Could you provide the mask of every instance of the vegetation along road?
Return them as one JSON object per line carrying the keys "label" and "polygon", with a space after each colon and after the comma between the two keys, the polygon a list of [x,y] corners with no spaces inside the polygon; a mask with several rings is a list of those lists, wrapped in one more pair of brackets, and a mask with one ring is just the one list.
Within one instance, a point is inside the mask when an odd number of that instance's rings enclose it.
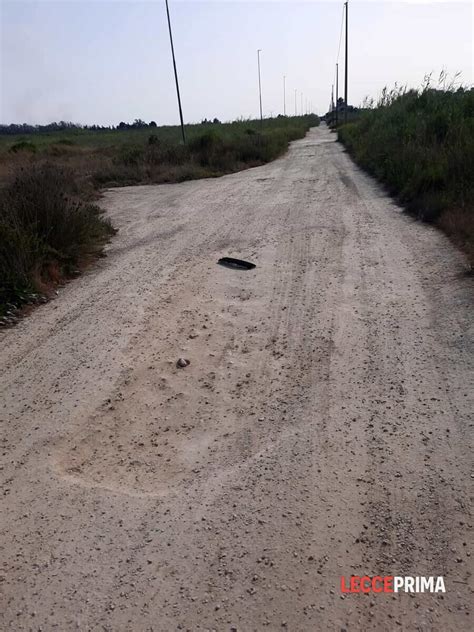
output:
{"label": "vegetation along road", "polygon": [[[361,173],[324,125],[292,144],[288,153],[272,163],[216,179],[108,190],[102,203],[119,232],[107,248],[108,256],[13,328],[1,332],[3,468],[1,629],[19,630],[363,630],[472,630],[472,601],[468,490],[473,487],[467,430],[472,429],[472,340],[469,336],[472,278],[463,274],[464,259],[443,234],[410,218],[367,176]],[[444,576],[446,594],[341,595],[341,575]],[[231,270],[215,264],[223,256],[243,257],[257,264],[252,271]],[[191,362],[184,368],[175,366],[181,356]]]}

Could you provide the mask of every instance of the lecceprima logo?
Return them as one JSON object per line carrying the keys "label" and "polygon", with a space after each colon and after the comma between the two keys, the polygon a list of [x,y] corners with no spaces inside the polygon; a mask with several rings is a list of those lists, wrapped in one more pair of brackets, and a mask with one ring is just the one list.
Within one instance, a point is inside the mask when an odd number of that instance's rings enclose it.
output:
{"label": "lecceprima logo", "polygon": [[400,576],[352,576],[349,578],[341,577],[341,589],[342,593],[397,593],[401,592],[416,593],[423,593],[427,592],[431,593],[446,592],[444,578],[439,576],[437,577],[432,576],[428,577],[421,576],[413,577],[408,576],[404,577]]}

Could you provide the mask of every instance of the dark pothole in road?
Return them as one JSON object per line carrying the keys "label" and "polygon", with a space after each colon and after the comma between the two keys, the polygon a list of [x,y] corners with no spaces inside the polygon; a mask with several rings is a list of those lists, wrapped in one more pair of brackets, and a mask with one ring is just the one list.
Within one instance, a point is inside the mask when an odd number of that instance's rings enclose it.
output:
{"label": "dark pothole in road", "polygon": [[225,267],[238,270],[248,270],[256,268],[256,264],[243,260],[229,257],[224,257],[219,259],[217,263]]}

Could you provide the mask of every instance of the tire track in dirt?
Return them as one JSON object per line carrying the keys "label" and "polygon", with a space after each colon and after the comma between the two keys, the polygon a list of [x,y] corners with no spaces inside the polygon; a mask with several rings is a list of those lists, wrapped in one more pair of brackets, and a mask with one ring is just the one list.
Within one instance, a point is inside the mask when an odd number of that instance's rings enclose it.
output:
{"label": "tire track in dirt", "polygon": [[[354,166],[325,127],[292,144],[289,154],[266,166],[217,179],[175,185],[132,187],[107,192],[103,203],[120,230],[105,261],[15,328],[2,334],[3,406],[0,411],[5,427],[2,473],[5,507],[0,526],[3,551],[1,618],[4,628],[146,630],[313,630],[346,629],[469,630],[471,586],[468,446],[472,408],[468,388],[472,374],[472,281],[459,276],[463,260],[440,234],[405,217],[374,183]],[[376,599],[339,593],[341,574],[445,574],[448,590],[443,599],[432,595]],[[215,265],[224,254],[254,260],[257,269],[242,274]],[[184,370],[174,365],[180,355],[192,360]]]}

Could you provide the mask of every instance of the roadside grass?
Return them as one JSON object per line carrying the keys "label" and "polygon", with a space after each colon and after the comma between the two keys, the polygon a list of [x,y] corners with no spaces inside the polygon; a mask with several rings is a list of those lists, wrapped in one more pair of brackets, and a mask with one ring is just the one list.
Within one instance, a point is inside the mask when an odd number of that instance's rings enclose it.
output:
{"label": "roadside grass", "polygon": [[103,217],[101,208],[81,199],[81,194],[71,170],[48,163],[31,166],[28,170],[20,171],[10,185],[0,190],[0,315],[26,302],[34,302],[38,296],[66,278],[74,276],[84,261],[99,254],[103,246],[115,232],[109,221]]}
{"label": "roadside grass", "polygon": [[77,274],[84,264],[100,254],[104,245],[116,231],[93,202],[100,194],[100,188],[148,183],[173,183],[205,177],[214,177],[267,163],[285,152],[290,141],[304,137],[308,129],[319,124],[318,116],[309,115],[300,117],[280,117],[258,121],[239,121],[227,124],[208,123],[186,127],[188,142],[184,146],[180,141],[180,127],[168,127],[131,130],[73,130],[31,134],[18,137],[10,135],[0,136],[0,318],[25,302],[31,302],[59,282]]}
{"label": "roadside grass", "polygon": [[319,118],[313,114],[299,117],[279,117],[264,120],[262,124],[257,120],[241,120],[230,123],[206,123],[186,126],[187,144],[181,144],[181,129],[177,126],[119,130],[96,130],[74,129],[63,131],[22,135],[0,135],[0,184],[9,180],[13,164],[26,166],[49,161],[70,166],[80,179],[87,179],[97,188],[145,183],[168,183],[206,177],[213,177],[266,163],[282,154],[287,148],[290,141],[303,137],[309,128],[319,125]]}
{"label": "roadside grass", "polygon": [[[178,145],[181,141],[181,128],[177,126],[161,126],[159,127],[148,127],[133,129],[101,129],[97,130],[73,128],[60,131],[23,134],[0,134],[0,154],[20,142],[28,142],[34,144],[39,151],[52,144],[67,144],[71,146],[95,149],[134,145],[143,145],[151,134],[157,135],[162,142]],[[249,129],[263,132],[303,125],[309,120],[312,127],[319,123],[318,117],[313,115],[294,117],[281,117],[267,118],[261,123],[259,119],[240,119],[227,123],[214,123],[210,122],[190,124],[185,125],[187,139],[190,140],[209,131],[218,131],[219,135],[227,139],[237,137]]]}
{"label": "roadside grass", "polygon": [[357,163],[386,185],[388,189],[410,212],[423,221],[435,224],[448,234],[467,254],[472,266],[474,258],[474,90],[465,88],[432,88],[428,80],[420,90],[395,89],[390,92],[385,90],[376,106],[362,111],[358,120],[338,128],[339,139]]}

